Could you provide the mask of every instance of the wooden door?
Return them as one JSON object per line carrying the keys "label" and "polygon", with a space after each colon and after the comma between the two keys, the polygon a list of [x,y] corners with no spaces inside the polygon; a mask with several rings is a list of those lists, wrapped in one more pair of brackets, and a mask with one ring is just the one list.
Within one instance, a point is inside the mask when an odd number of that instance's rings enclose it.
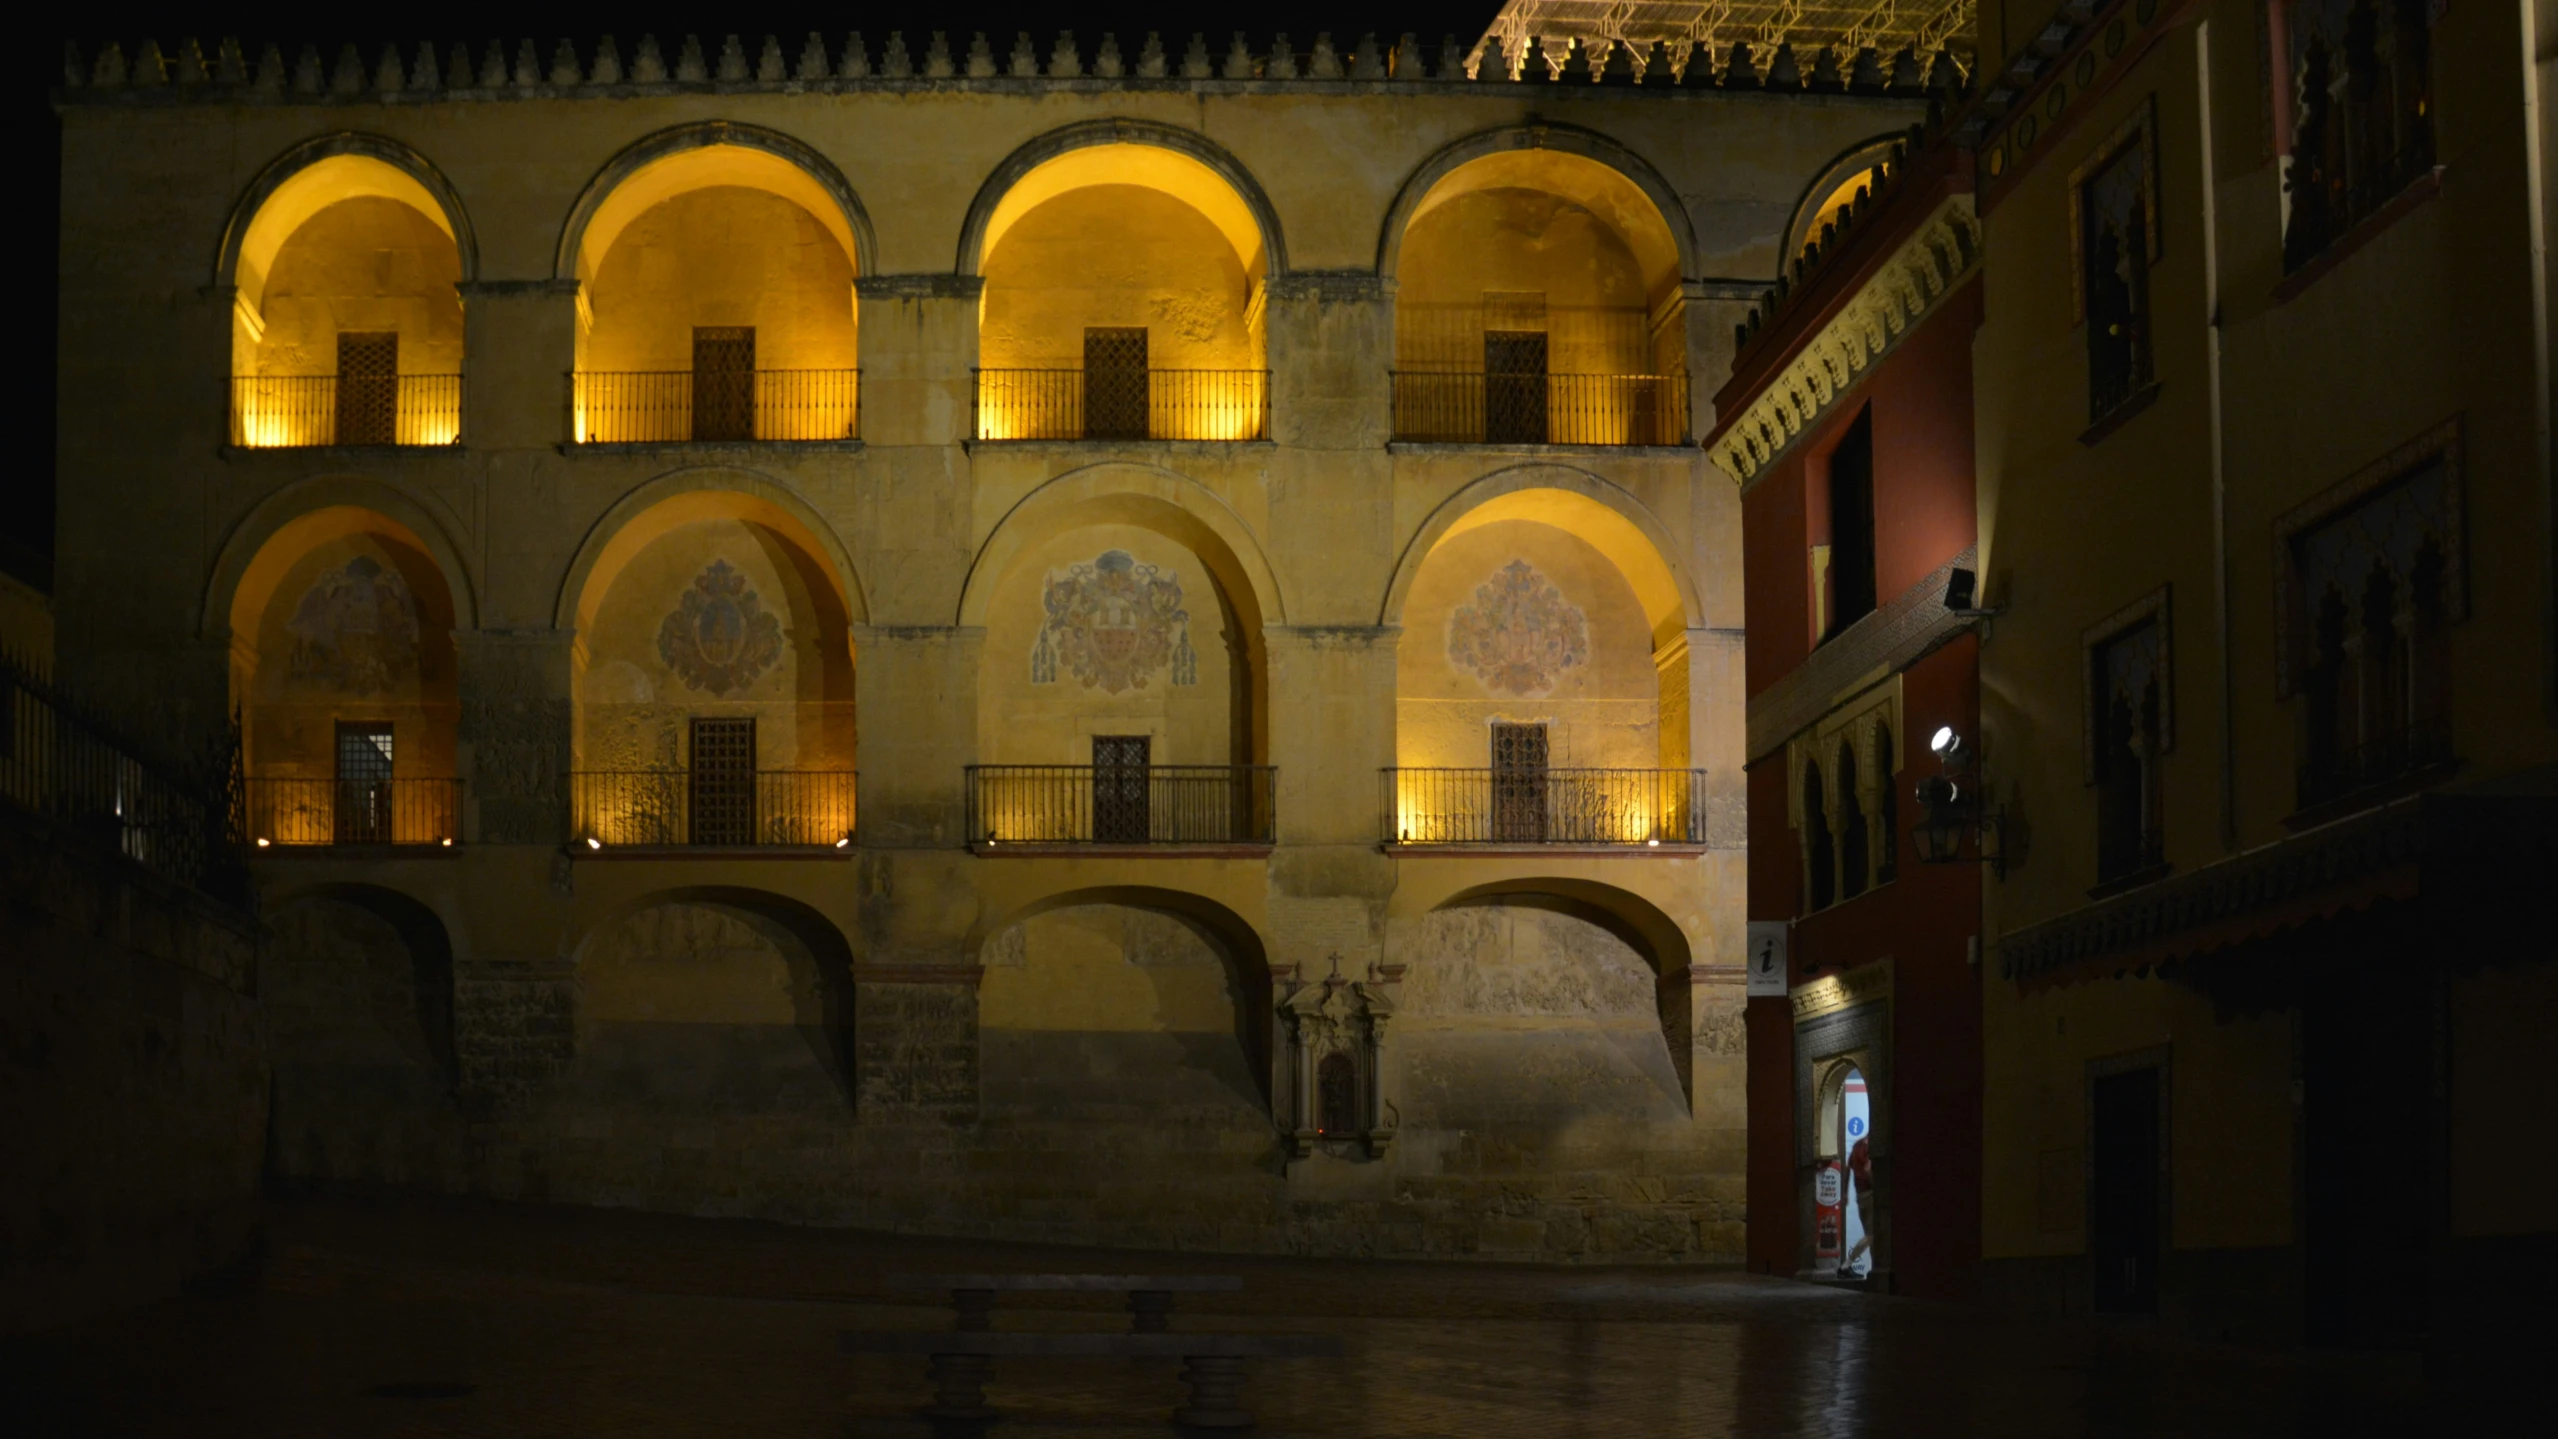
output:
{"label": "wooden door", "polygon": [[698,441],[743,441],[755,438],[755,329],[750,326],[703,326],[693,329],[693,438]]}
{"label": "wooden door", "polygon": [[1143,328],[1086,328],[1084,332],[1085,432],[1086,438],[1143,439],[1149,434],[1149,383],[1147,330]]}
{"label": "wooden door", "polygon": [[2156,1311],[2160,1237],[2160,1070],[2146,1067],[2096,1079],[2093,1089],[2090,1238],[2096,1310],[2145,1313]]}
{"label": "wooden door", "polygon": [[1150,736],[1093,736],[1093,791],[1094,840],[1106,843],[1145,843],[1151,836],[1150,792]]}
{"label": "wooden door", "polygon": [[392,802],[394,762],[393,727],[386,723],[339,723],[336,727],[336,772],[333,838],[339,844],[386,844],[394,841]]}
{"label": "wooden door", "polygon": [[384,332],[341,332],[337,337],[338,344],[334,442],[339,445],[387,445],[397,443],[398,335]]}
{"label": "wooden door", "polygon": [[699,846],[749,845],[756,841],[756,720],[749,718],[694,718],[690,725],[689,809],[689,843]]}
{"label": "wooden door", "polygon": [[1492,837],[1495,841],[1537,843],[1545,841],[1548,827],[1548,730],[1544,724],[1493,724],[1492,729]]}
{"label": "wooden door", "polygon": [[1540,444],[1548,442],[1548,337],[1544,332],[1488,330],[1485,335],[1485,416],[1486,442]]}

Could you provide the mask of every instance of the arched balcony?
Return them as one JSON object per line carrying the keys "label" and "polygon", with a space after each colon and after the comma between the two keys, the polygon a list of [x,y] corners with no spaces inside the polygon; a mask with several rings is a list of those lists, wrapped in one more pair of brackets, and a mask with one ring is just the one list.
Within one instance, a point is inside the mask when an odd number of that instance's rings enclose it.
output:
{"label": "arched balcony", "polygon": [[242,726],[246,835],[260,853],[275,854],[309,846],[453,846],[461,837],[461,787],[456,775],[458,714],[454,585],[417,531],[383,513],[353,505],[329,505],[278,528],[251,558],[234,590],[230,610],[232,689]]}
{"label": "arched balcony", "polygon": [[600,175],[578,207],[564,258],[580,283],[576,367],[572,382],[572,438],[579,444],[650,443],[844,442],[858,438],[858,314],[853,288],[864,249],[862,214],[840,176],[822,158],[785,138],[738,127],[675,131],[641,142]]}
{"label": "arched balcony", "polygon": [[1275,220],[1247,177],[1193,136],[1124,125],[1049,137],[1017,154],[988,184],[970,218],[963,260],[983,276],[975,435],[980,440],[1258,440],[1268,436],[1268,381],[1262,288],[1273,264]]}
{"label": "arched balcony", "polygon": [[1646,848],[1701,844],[1705,839],[1704,771],[1691,767],[1690,692],[1682,586],[1649,535],[1618,511],[1574,491],[1525,487],[1477,503],[1416,546],[1388,613],[1404,630],[1397,652],[1395,767],[1385,774],[1384,840],[1395,846]]}
{"label": "arched balcony", "polygon": [[1491,445],[1662,445],[1684,443],[1688,429],[1685,304],[1681,285],[1682,250],[1656,197],[1609,163],[1561,148],[1489,148],[1470,157],[1424,168],[1389,221],[1388,256],[1397,283],[1393,435],[1399,441]]}
{"label": "arched balcony", "polygon": [[990,541],[963,607],[963,622],[984,627],[978,698],[979,763],[969,769],[967,839],[982,854],[1022,854],[1053,846],[1266,846],[1275,840],[1274,772],[1267,764],[1267,669],[1261,640],[1267,571],[1181,504],[1193,491],[1148,475],[1123,488],[1064,479],[1024,502]]}
{"label": "arched balcony", "polygon": [[220,274],[233,293],[229,443],[242,448],[454,445],[461,434],[463,314],[457,285],[469,271],[468,230],[450,193],[423,161],[387,142],[342,136],[303,147],[270,166],[226,240]]}
{"label": "arched balcony", "polygon": [[574,588],[572,836],[578,853],[678,848],[832,852],[850,849],[855,823],[854,657],[849,631],[859,603],[838,554],[810,519],[768,497],[744,490],[700,489],[667,496],[627,517],[593,553],[581,558]]}

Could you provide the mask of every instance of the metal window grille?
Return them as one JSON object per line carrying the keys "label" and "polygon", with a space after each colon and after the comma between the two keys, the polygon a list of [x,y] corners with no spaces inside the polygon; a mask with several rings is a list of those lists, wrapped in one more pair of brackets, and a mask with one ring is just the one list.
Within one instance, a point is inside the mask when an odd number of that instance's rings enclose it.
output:
{"label": "metal window grille", "polygon": [[1548,732],[1545,724],[1493,724],[1492,729],[1494,838],[1499,841],[1542,842],[1547,834],[1547,808]]}
{"label": "metal window grille", "polygon": [[1085,405],[1085,434],[1092,439],[1146,439],[1149,430],[1148,333],[1144,328],[1092,327],[1084,331]]}
{"label": "metal window grille", "polygon": [[338,363],[335,427],[335,440],[338,445],[390,445],[398,442],[399,381],[397,333],[349,332],[337,335]]}
{"label": "metal window grille", "polygon": [[703,326],[693,329],[693,439],[697,441],[744,441],[756,438],[755,329],[750,326]]}
{"label": "metal window grille", "polygon": [[334,840],[341,844],[379,844],[393,842],[393,812],[394,734],[389,724],[340,722],[336,727],[336,794]]}
{"label": "metal window grille", "polygon": [[1349,1055],[1336,1051],[1322,1058],[1317,1071],[1317,1125],[1319,1133],[1329,1137],[1352,1134],[1357,1131],[1356,1072]]}
{"label": "metal window grille", "polygon": [[1484,339],[1485,372],[1484,410],[1487,442],[1545,444],[1548,440],[1548,336],[1542,331],[1487,330]]}
{"label": "metal window grille", "polygon": [[696,845],[742,845],[756,842],[756,720],[748,718],[694,718],[690,724],[690,843]]}
{"label": "metal window grille", "polygon": [[1093,736],[1093,808],[1095,841],[1105,843],[1145,843],[1150,836],[1149,772],[1152,742],[1148,736]]}

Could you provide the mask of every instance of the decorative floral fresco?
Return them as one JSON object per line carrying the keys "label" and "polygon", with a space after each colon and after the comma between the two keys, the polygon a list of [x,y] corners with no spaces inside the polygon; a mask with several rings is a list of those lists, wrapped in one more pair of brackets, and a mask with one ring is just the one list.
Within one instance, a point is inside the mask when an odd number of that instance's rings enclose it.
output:
{"label": "decorative floral fresco", "polygon": [[1450,617],[1447,650],[1451,664],[1476,676],[1488,690],[1526,696],[1549,692],[1563,671],[1586,662],[1590,649],[1585,616],[1548,580],[1524,560],[1514,559],[1477,588],[1472,602],[1455,608]]}
{"label": "decorative floral fresco", "polygon": [[360,696],[389,692],[402,678],[415,675],[419,656],[419,625],[414,598],[402,578],[373,558],[360,555],[320,575],[303,594],[286,626],[293,642],[286,673],[289,683],[337,690]]}
{"label": "decorative floral fresco", "polygon": [[683,594],[678,606],[662,622],[658,643],[659,655],[688,688],[721,697],[747,687],[774,665],[781,655],[783,640],[779,618],[763,609],[759,596],[748,585],[746,577],[723,560],[714,560]]}
{"label": "decorative floral fresco", "polygon": [[1137,563],[1127,552],[1114,549],[1047,579],[1043,599],[1046,616],[1031,657],[1032,683],[1055,683],[1061,658],[1067,672],[1086,686],[1114,694],[1130,689],[1144,689],[1153,672],[1170,665],[1174,686],[1196,683],[1196,657],[1191,645],[1179,579],[1153,565]]}

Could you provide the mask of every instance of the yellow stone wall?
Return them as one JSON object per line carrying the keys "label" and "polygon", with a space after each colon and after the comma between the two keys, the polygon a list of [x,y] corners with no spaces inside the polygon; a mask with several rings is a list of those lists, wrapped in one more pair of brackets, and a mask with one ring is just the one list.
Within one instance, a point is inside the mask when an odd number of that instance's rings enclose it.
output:
{"label": "yellow stone wall", "polygon": [[[2307,283],[2285,283],[2283,166],[2273,151],[2257,6],[2164,6],[2149,44],[2040,120],[2029,172],[1983,197],[1985,267],[1994,288],[1974,350],[1983,604],[2003,607],[1982,648],[1983,759],[2008,821],[2009,871],[1985,883],[1990,966],[1997,939],[2097,902],[2097,806],[2081,743],[2086,630],[2165,583],[2169,587],[2174,740],[2163,760],[2165,856],[2171,880],[2315,827],[2296,792],[2306,701],[2277,693],[2278,520],[2455,417],[2464,443],[2469,617],[2452,628],[2454,790],[2542,783],[2553,756],[2546,628],[2546,318],[2528,314],[2527,150],[2511,7],[2444,12],[2432,39],[2439,157],[2454,181],[2344,252]],[[2303,1124],[2295,1001],[2227,1005],[2143,971],[2052,986],[1984,983],[1984,1254],[1993,1266],[2084,1255],[2089,1084],[2096,1069],[2127,1057],[2160,1056],[2170,1075],[2170,1273],[2278,1308],[2266,1253],[2299,1242],[2296,1151]],[[2146,111],[2155,115],[2160,250],[2149,272],[2157,398],[2117,427],[2089,428],[2086,337],[2072,310],[2071,173]],[[2510,978],[2442,980],[2452,1024],[2475,1038],[2494,1032],[2485,997],[2546,987]],[[2516,1073],[2456,1036],[2455,1116]],[[2021,47],[2049,10],[1983,6],[1984,52]],[[2389,962],[2412,1007],[2454,957],[2412,953]],[[2492,1167],[2455,1141],[2451,1192],[2464,1193]],[[2300,992],[2328,989],[2313,963]],[[2455,1228],[2481,1219],[2455,1200]]]}
{"label": "yellow stone wall", "polygon": [[[281,602],[233,603],[353,536],[395,533],[444,580],[454,677],[449,749],[467,799],[455,849],[259,865],[300,956],[288,1169],[500,1195],[1071,1241],[1320,1252],[1725,1259],[1739,1253],[1742,1153],[1739,527],[1734,488],[1691,447],[1402,445],[1390,435],[1398,298],[1516,286],[1641,317],[1645,359],[1711,392],[1803,187],[1830,157],[1916,117],[1907,100],[1471,85],[946,81],[849,85],[839,94],[673,87],[415,104],[78,100],[66,108],[64,286],[61,611],[82,690],[194,735],[255,693]],[[266,249],[209,271],[240,198],[275,157],[333,136],[366,136],[349,206],[403,205],[455,243],[466,387],[461,445],[362,451],[217,448],[237,286],[257,285]],[[1642,853],[1397,854],[1384,849],[1379,775],[1403,754],[1406,707],[1501,708],[1445,678],[1446,614],[1498,564],[1524,555],[1589,617],[1591,658],[1549,697],[1575,762],[1705,769],[1709,842]],[[859,843],[790,856],[588,850],[568,828],[574,776],[607,761],[662,761],[681,716],[752,711],[774,763],[860,765]],[[963,832],[969,764],[1083,760],[1088,735],[1127,723],[1164,736],[1164,760],[1275,766],[1275,846],[980,855]],[[577,444],[564,386],[580,365],[686,366],[693,324],[756,324],[760,364],[859,364],[861,438],[820,443]],[[1078,361],[1084,325],[1146,323],[1157,363],[1270,368],[1268,441],[976,442],[972,370]],[[1274,1098],[1272,994],[1335,970],[1413,995],[1416,1040],[1385,1066],[1402,1128],[1382,1159],[1334,1147],[1287,1158]],[[1180,580],[1198,682],[1107,691],[1028,682],[1046,580],[1115,548]],[[746,577],[787,642],[745,691],[706,698],[666,672],[663,621],[714,559]],[[385,1117],[369,1143],[362,1104],[312,1088],[337,1029],[363,1035]],[[996,175],[1039,201],[973,232],[970,206]],[[301,517],[343,507],[383,520],[318,536]],[[338,954],[379,978],[366,995],[322,981]],[[1511,237],[1480,257],[1464,235],[1477,218]]]}
{"label": "yellow stone wall", "polygon": [[690,371],[694,328],[704,326],[753,326],[756,363],[760,370],[852,369],[857,363],[853,262],[830,233],[798,202],[739,185],[715,185],[672,196],[642,213],[617,235],[587,289],[591,321],[582,333],[581,368],[603,371]]}
{"label": "yellow stone wall", "polygon": [[330,204],[293,231],[278,250],[256,305],[264,330],[255,333],[244,316],[235,327],[238,373],[283,376],[336,374],[338,333],[391,331],[399,335],[399,361],[402,374],[449,375],[462,370],[463,313],[453,287],[459,276],[453,239],[407,203],[383,197],[358,197]]}

